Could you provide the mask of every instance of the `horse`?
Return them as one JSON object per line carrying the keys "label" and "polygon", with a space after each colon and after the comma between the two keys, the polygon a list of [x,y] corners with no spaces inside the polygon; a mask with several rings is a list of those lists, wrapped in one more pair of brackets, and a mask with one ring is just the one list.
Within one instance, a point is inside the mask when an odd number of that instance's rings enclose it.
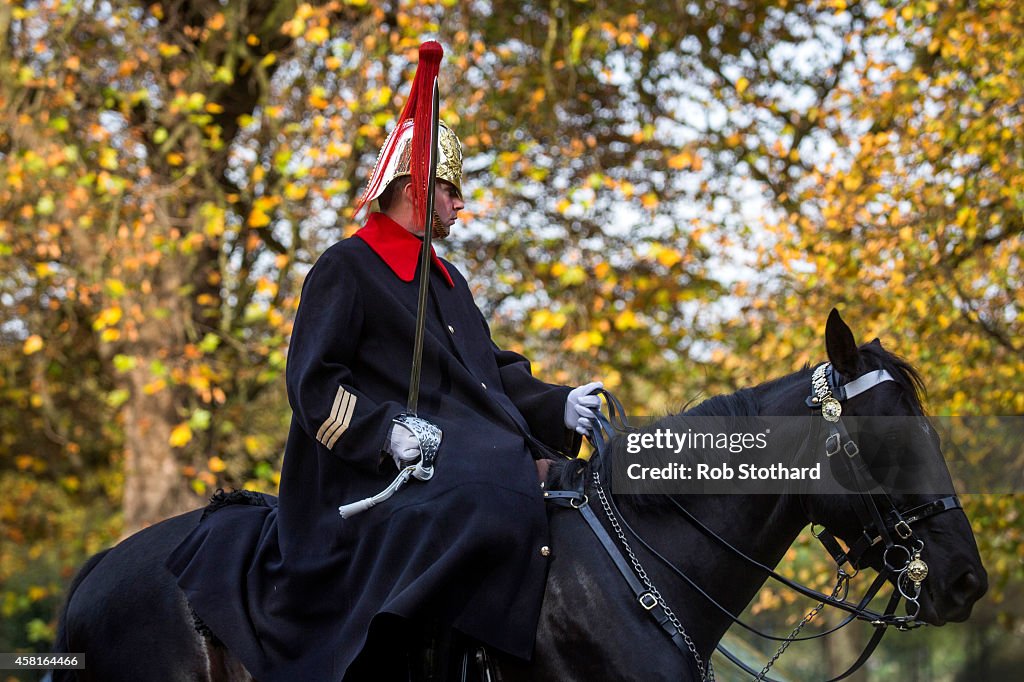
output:
{"label": "horse", "polygon": [[[670,428],[689,416],[805,417],[822,427],[807,429],[799,440],[846,481],[847,494],[817,493],[812,485],[774,494],[637,494],[605,489],[627,445],[622,434],[590,459],[553,465],[547,494],[551,499],[551,560],[532,662],[525,662],[481,649],[477,655],[488,659],[481,675],[508,681],[639,680],[711,680],[710,657],[725,633],[768,578],[802,530],[812,523],[837,563],[837,589],[826,596],[787,581],[788,586],[875,624],[877,630],[964,621],[987,588],[987,578],[969,522],[953,492],[881,491],[862,479],[892,468],[936,471],[949,480],[938,439],[924,418],[920,396],[924,386],[914,368],[873,341],[860,346],[835,309],[827,320],[824,339],[828,362],[725,396],[715,397],[682,414],[666,417],[638,433]],[[230,682],[252,680],[242,664],[194,621],[190,607],[164,565],[164,558],[199,521],[201,509],[153,525],[90,559],[72,582],[59,619],[56,651],[85,653],[85,670],[55,671],[54,680],[146,680]],[[878,572],[869,597],[888,581],[893,595],[884,614],[870,610],[868,597],[857,603],[844,598],[855,574],[868,566]],[[848,428],[854,417],[918,417],[922,424],[916,433],[892,434],[880,419]],[[907,615],[897,616],[894,611],[899,596],[907,598]],[[771,455],[789,461],[793,453],[779,452]]]}

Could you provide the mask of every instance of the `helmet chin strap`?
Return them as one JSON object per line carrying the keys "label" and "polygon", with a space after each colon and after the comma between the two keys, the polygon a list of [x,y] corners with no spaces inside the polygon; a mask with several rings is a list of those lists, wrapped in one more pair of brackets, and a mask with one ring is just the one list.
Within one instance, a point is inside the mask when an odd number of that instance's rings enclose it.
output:
{"label": "helmet chin strap", "polygon": [[448,237],[450,233],[450,227],[442,222],[436,211],[434,210],[432,220],[432,237],[436,239],[444,239]]}

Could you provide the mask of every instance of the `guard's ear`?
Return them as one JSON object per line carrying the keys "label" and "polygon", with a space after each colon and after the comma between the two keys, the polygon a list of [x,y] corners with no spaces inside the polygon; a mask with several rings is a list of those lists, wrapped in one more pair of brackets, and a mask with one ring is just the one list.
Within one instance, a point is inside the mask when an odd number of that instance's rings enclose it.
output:
{"label": "guard's ear", "polygon": [[825,330],[825,338],[827,355],[834,369],[842,375],[852,378],[858,375],[860,367],[859,353],[853,333],[841,317],[837,309],[833,308],[828,317]]}

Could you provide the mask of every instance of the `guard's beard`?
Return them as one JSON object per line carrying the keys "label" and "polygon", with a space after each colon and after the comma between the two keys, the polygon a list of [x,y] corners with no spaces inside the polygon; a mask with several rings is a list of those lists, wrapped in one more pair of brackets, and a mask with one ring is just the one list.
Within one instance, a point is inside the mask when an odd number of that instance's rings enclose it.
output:
{"label": "guard's beard", "polygon": [[450,226],[444,224],[440,218],[436,211],[433,213],[432,228],[432,238],[442,240],[448,237],[450,233]]}

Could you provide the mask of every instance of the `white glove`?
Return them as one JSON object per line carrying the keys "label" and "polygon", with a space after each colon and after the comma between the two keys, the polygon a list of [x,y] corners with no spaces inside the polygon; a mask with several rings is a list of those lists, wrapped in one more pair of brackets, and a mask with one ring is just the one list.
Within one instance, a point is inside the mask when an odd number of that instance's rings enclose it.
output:
{"label": "white glove", "polygon": [[394,424],[390,434],[389,451],[398,469],[400,470],[418,461],[421,456],[421,447],[418,439],[410,429],[400,424]]}
{"label": "white glove", "polygon": [[590,395],[599,389],[603,388],[603,382],[597,381],[573,389],[568,395],[565,406],[564,421],[566,428],[572,429],[585,436],[595,420],[601,404],[600,395]]}

